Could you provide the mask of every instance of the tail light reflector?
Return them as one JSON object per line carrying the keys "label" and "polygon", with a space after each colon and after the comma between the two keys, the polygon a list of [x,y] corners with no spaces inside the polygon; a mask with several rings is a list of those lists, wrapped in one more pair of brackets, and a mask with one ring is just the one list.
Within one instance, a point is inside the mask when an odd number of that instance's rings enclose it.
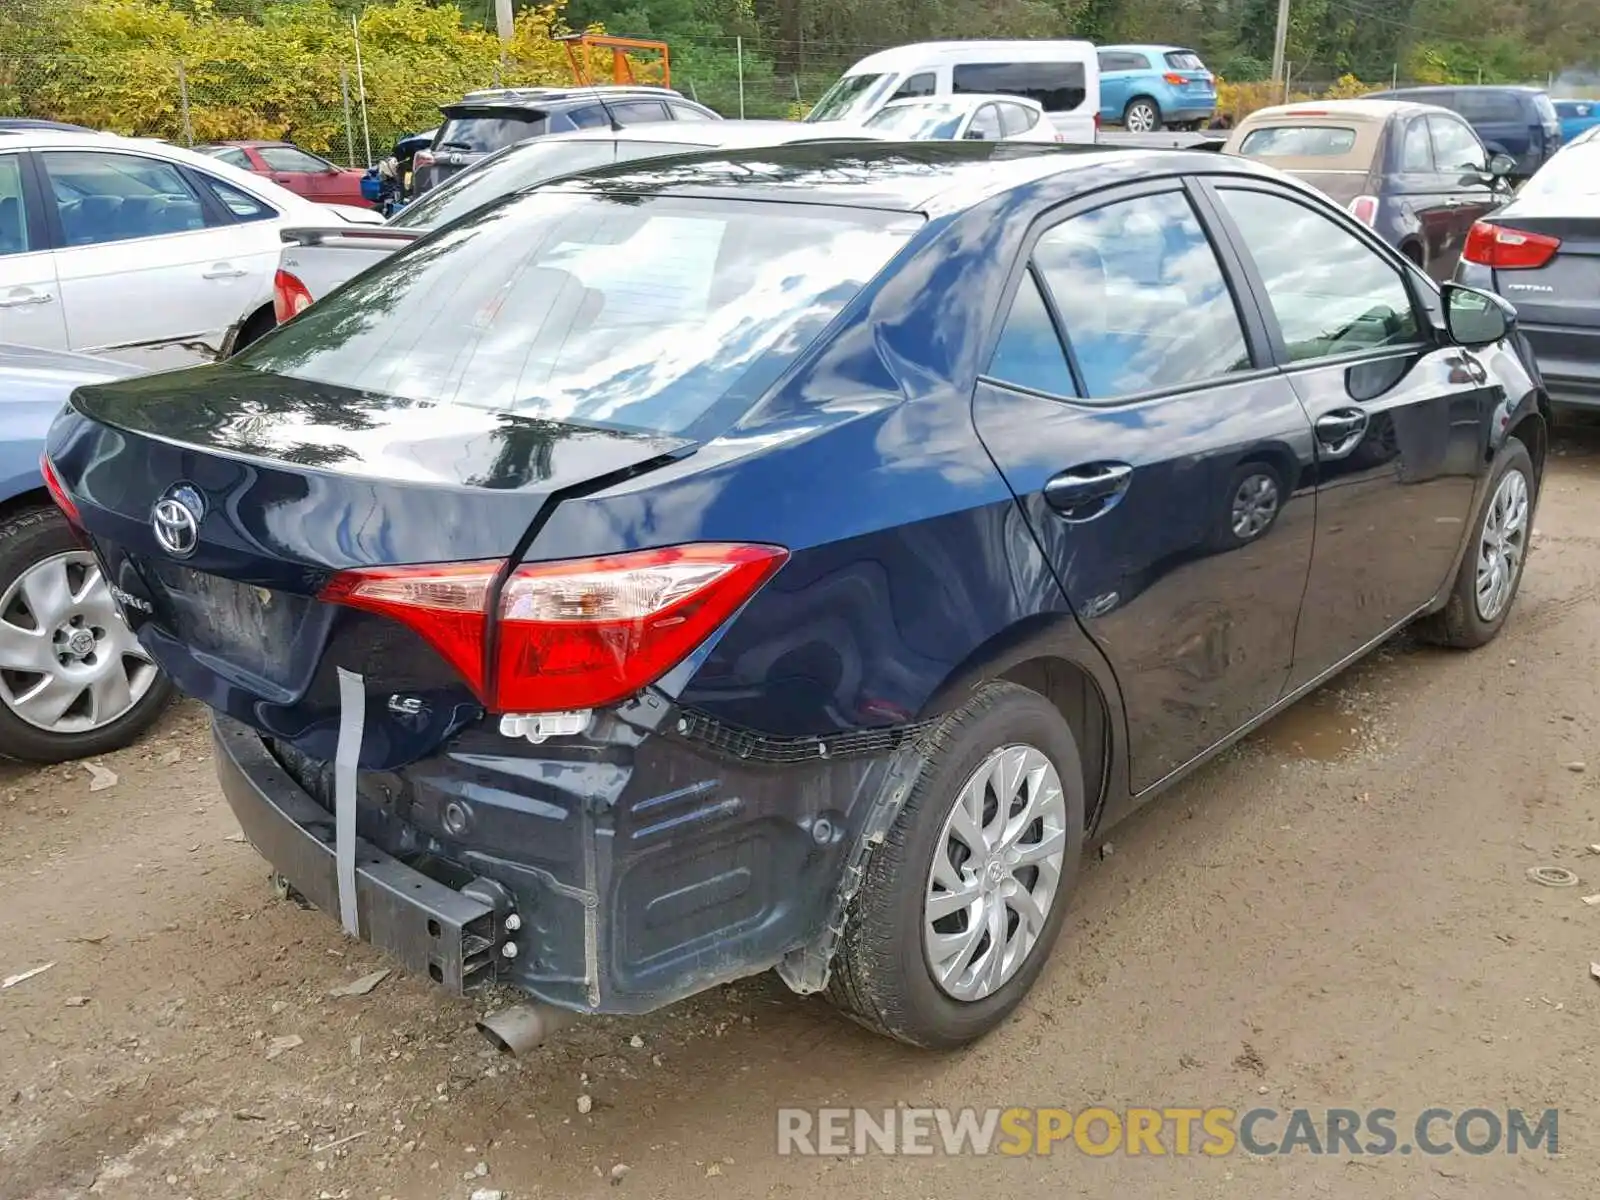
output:
{"label": "tail light reflector", "polygon": [[291,319],[310,306],[313,302],[313,298],[304,283],[288,270],[278,269],[274,279],[274,312],[277,323],[281,324]]}
{"label": "tail light reflector", "polygon": [[1557,238],[1481,221],[1473,225],[1465,242],[1461,257],[1468,262],[1500,270],[1537,269],[1547,264],[1560,248],[1561,241]]}
{"label": "tail light reflector", "polygon": [[66,490],[47,455],[41,455],[40,468],[46,489],[52,500],[72,525],[82,527],[81,512]]}
{"label": "tail light reflector", "polygon": [[1179,86],[1186,84],[1189,80],[1184,76],[1180,74],[1170,72],[1163,75],[1165,82],[1172,85]]}
{"label": "tail light reflector", "polygon": [[531,713],[600,708],[620,701],[660,678],[687,657],[760,588],[787,559],[787,550],[761,545],[697,544],[587,559],[523,565],[510,573],[500,590],[491,639],[490,604],[505,564],[501,561],[354,570],[335,575],[319,598],[399,620],[427,640],[462,676],[493,712]]}
{"label": "tail light reflector", "polygon": [[1348,210],[1358,221],[1369,227],[1374,227],[1378,211],[1379,202],[1376,197],[1369,195],[1363,195],[1357,197],[1349,203]]}

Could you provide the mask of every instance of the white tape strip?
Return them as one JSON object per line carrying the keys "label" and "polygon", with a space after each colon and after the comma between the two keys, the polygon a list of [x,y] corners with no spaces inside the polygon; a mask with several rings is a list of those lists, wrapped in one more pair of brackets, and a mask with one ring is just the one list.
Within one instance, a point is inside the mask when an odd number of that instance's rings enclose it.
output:
{"label": "white tape strip", "polygon": [[365,681],[361,675],[339,668],[340,720],[335,759],[336,864],[341,924],[349,935],[359,938],[355,858],[357,801],[357,767],[364,726]]}

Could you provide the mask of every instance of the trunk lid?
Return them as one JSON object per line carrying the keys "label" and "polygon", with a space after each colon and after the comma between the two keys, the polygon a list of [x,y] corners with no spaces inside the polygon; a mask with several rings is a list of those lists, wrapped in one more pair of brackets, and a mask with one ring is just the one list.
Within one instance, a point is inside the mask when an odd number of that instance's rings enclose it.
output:
{"label": "trunk lid", "polygon": [[224,365],[79,389],[50,434],[49,456],[80,512],[129,620],[162,667],[192,696],[317,758],[333,758],[340,719],[339,670],[359,674],[365,694],[364,769],[390,769],[426,755],[483,708],[459,671],[417,633],[389,619],[316,599],[333,573],[351,568],[512,558],[524,547],[547,508],[562,497],[647,469],[693,449],[689,439],[524,417],[463,406],[443,407]]}
{"label": "trunk lid", "polygon": [[1546,375],[1552,378],[1588,376],[1593,362],[1600,359],[1600,197],[1559,197],[1522,199],[1488,219],[1490,224],[1560,241],[1553,255],[1539,267],[1494,271],[1494,288],[1516,306],[1522,331]]}

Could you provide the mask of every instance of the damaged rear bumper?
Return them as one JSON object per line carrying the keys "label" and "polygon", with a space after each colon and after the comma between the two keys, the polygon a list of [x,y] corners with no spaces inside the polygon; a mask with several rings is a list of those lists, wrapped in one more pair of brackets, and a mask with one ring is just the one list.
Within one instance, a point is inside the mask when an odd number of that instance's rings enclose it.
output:
{"label": "damaged rear bumper", "polygon": [[[871,848],[894,817],[917,761],[914,736],[874,737],[856,749],[771,743],[676,717],[655,734],[612,716],[584,737],[534,747],[481,728],[462,734],[447,751],[397,772],[360,774],[354,876],[359,935],[416,972],[459,994],[493,983],[515,986],[542,1001],[578,1011],[626,1014],[649,1011],[721,983],[774,967],[800,992],[823,988],[846,904]],[[335,921],[341,913],[334,815],[324,765],[296,759],[238,722],[218,716],[213,727],[221,789],[250,841],[289,883]]]}

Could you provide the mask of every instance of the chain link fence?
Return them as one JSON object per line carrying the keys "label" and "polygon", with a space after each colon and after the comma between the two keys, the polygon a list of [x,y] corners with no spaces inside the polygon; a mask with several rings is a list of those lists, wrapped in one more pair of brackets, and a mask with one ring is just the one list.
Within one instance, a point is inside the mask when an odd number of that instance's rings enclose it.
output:
{"label": "chain link fence", "polygon": [[[342,162],[362,166],[386,155],[398,137],[436,127],[440,107],[477,88],[516,85],[572,85],[571,71],[557,52],[538,62],[457,56],[426,62],[383,53],[302,55],[282,62],[172,57],[155,49],[100,62],[57,55],[10,61],[0,46],[0,114],[66,121],[119,133],[191,145],[238,139],[284,139]],[[669,81],[675,89],[727,117],[799,119],[849,65],[884,46],[853,43],[786,43],[729,37],[672,44]],[[1381,77],[1359,79],[1330,65],[1292,65],[1288,84],[1222,81],[1220,107],[1237,119],[1256,108],[1281,101],[1346,96],[1410,84],[1396,64]],[[643,80],[660,80],[658,65],[646,63],[638,71]],[[1543,88],[1555,84],[1553,79],[1528,81]],[[609,62],[594,77],[608,78]]]}

